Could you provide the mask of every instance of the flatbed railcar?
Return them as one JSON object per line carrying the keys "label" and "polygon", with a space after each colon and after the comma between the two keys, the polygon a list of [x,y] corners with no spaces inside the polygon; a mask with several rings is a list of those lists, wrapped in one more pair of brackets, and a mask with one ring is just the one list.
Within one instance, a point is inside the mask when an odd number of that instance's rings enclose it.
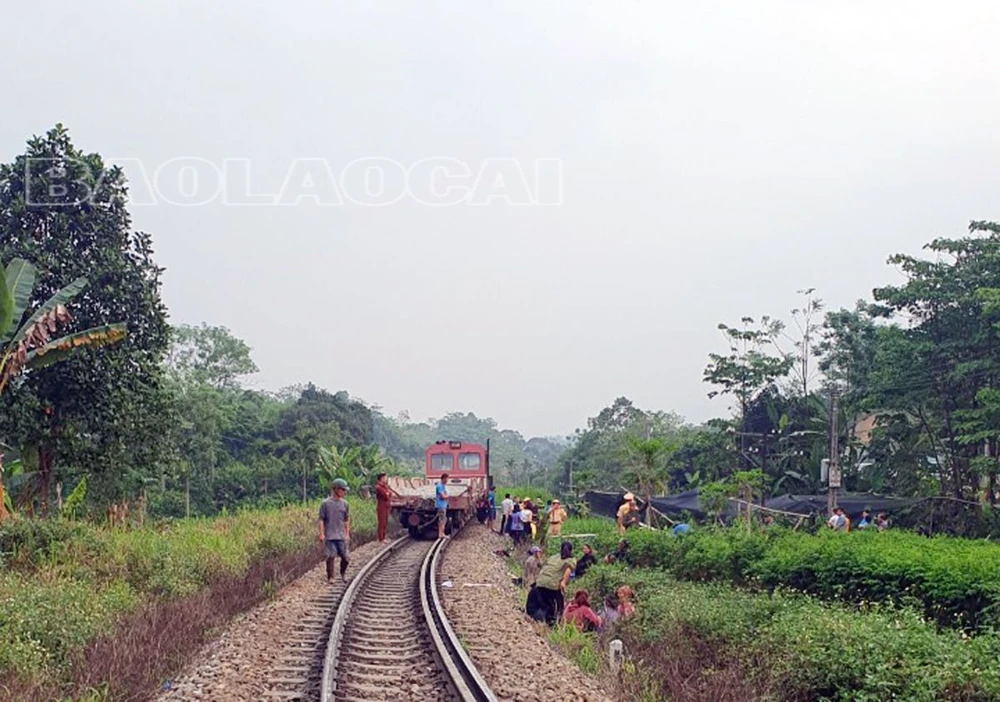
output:
{"label": "flatbed railcar", "polygon": [[391,510],[400,523],[413,537],[437,536],[437,512],[435,506],[435,486],[444,472],[450,475],[447,483],[448,499],[446,534],[454,533],[475,516],[477,504],[486,496],[492,484],[489,469],[489,441],[486,446],[474,443],[441,440],[436,442],[425,450],[425,477],[391,477],[387,479],[392,493]]}

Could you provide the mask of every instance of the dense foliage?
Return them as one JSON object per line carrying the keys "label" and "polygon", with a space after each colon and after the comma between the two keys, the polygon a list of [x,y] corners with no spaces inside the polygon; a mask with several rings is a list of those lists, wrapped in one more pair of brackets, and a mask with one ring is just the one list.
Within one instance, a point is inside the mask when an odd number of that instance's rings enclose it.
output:
{"label": "dense foliage", "polygon": [[954,499],[937,510],[937,522],[974,519],[966,503],[996,504],[1000,408],[1000,224],[973,221],[968,237],[936,240],[927,245],[933,260],[897,254],[888,260],[906,276],[903,284],[874,289],[871,301],[859,301],[853,309],[826,311],[812,289],[802,291],[804,302],[789,314],[790,326],[772,317],[743,318],[738,327],[719,325],[729,350],[711,354],[703,379],[714,387],[708,394],[733,397],[733,415],[695,427],[668,413],[642,410],[623,396],[589,420],[549,474],[549,483],[558,490],[631,488],[641,493],[701,488],[729,479],[739,471],[761,471],[766,494],[812,493],[822,489],[821,462],[830,457],[831,427],[837,427],[838,463],[842,470],[842,489],[912,496],[941,495]]}
{"label": "dense foliage", "polygon": [[[109,632],[119,617],[152,600],[182,597],[199,591],[224,578],[239,578],[253,563],[265,562],[294,551],[315,551],[315,503],[305,507],[289,507],[278,510],[250,511],[209,519],[183,520],[169,525],[121,530],[50,520],[10,520],[0,527],[0,602],[4,603],[0,626],[0,679],[13,675],[55,680],[67,674],[75,652],[95,637]],[[374,530],[374,507],[370,501],[353,501],[352,506],[352,532],[360,543]]]}
{"label": "dense foliage", "polygon": [[701,684],[708,688],[712,678],[736,671],[736,683],[778,700],[869,700],[873,702],[887,699],[993,701],[1000,695],[1000,673],[994,664],[1000,652],[1000,639],[994,636],[966,638],[954,631],[939,631],[910,610],[871,605],[861,611],[792,593],[758,594],[732,589],[723,585],[680,582],[661,572],[600,566],[592,570],[577,584],[599,595],[626,583],[636,592],[636,616],[625,624],[623,633],[630,655],[647,662],[646,672],[660,678],[665,689],[678,661],[692,657],[695,668],[687,678],[702,677]]}
{"label": "dense foliage", "polygon": [[[976,630],[1000,630],[1000,549],[994,543],[938,536],[931,539],[903,531],[840,533],[825,531],[812,534],[776,527],[748,532],[741,527],[697,529],[680,536],[665,531],[631,530],[627,533],[632,565],[668,572],[677,579],[702,582],[716,581],[752,589],[794,590],[829,600],[839,600],[856,604],[879,603],[911,607],[942,626]],[[591,540],[600,553],[610,552],[619,538],[608,519],[572,520],[567,527],[567,533],[595,533]]]}
{"label": "dense foliage", "polygon": [[47,512],[54,483],[62,479],[67,466],[83,466],[95,477],[90,486],[112,500],[131,487],[126,477],[133,471],[147,472],[164,463],[168,448],[161,391],[162,355],[168,343],[166,312],[160,298],[160,270],[153,261],[150,236],[132,231],[126,206],[126,188],[120,168],[106,167],[99,155],[85,153],[74,147],[64,129],[59,125],[44,136],[31,139],[26,152],[10,164],[0,166],[0,260],[23,258],[39,271],[26,308],[35,310],[60,289],[81,277],[90,281],[85,291],[73,301],[72,320],[64,331],[75,332],[112,323],[125,323],[128,337],[114,346],[80,354],[62,363],[29,373],[0,399],[0,438],[17,449],[35,476],[36,500],[42,512]]}
{"label": "dense foliage", "polygon": [[[805,534],[782,529],[749,533],[739,528],[696,530],[681,536],[655,530],[630,530],[628,558],[614,565],[599,565],[569,584],[569,592],[585,588],[596,603],[625,583],[635,591],[636,617],[588,642],[572,632],[555,631],[552,639],[586,669],[599,665],[610,638],[622,638],[626,646],[628,675],[622,680],[627,694],[636,699],[691,698],[702,699],[847,700],[992,700],[1000,693],[1000,678],[993,663],[1000,650],[1000,640],[991,628],[973,637],[950,626],[938,627],[933,614],[944,624],[962,623],[974,610],[980,622],[995,621],[996,577],[1000,557],[994,544],[941,537],[929,539],[905,533]],[[592,543],[599,558],[613,550],[619,537],[610,520],[570,518],[564,534],[589,534],[571,541]],[[978,594],[989,599],[969,608]]]}

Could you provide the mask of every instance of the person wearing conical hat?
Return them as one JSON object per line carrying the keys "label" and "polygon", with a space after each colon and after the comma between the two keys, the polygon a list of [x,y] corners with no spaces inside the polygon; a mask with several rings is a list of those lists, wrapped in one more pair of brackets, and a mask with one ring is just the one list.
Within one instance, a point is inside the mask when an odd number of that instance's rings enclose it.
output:
{"label": "person wearing conical hat", "polygon": [[559,499],[553,499],[551,509],[548,516],[548,528],[547,532],[549,536],[560,536],[562,524],[567,518],[566,510],[561,505]]}
{"label": "person wearing conical hat", "polygon": [[634,523],[638,518],[638,508],[635,503],[635,497],[630,491],[624,494],[624,503],[619,507],[616,517],[619,535],[624,535],[626,528]]}

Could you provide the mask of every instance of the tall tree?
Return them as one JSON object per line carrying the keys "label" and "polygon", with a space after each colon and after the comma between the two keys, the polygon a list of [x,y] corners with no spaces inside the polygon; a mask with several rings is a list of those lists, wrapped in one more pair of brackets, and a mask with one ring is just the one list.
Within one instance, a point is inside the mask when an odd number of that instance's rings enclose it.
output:
{"label": "tall tree", "polygon": [[[22,320],[33,288],[36,275],[35,267],[22,259],[14,259],[5,269],[0,261],[0,396],[11,380],[24,371],[42,368],[70,357],[73,353],[85,348],[92,348],[118,342],[126,335],[122,324],[106,325],[57,338],[52,338],[57,329],[70,321],[71,316],[65,305],[86,287],[87,281],[82,278],[59,290],[22,324]],[[0,522],[6,517],[7,501],[3,484],[3,455],[0,453]]]}
{"label": "tall tree", "polygon": [[908,277],[904,284],[876,289],[874,295],[882,316],[906,319],[909,326],[886,335],[876,352],[870,394],[875,405],[911,417],[931,444],[933,461],[940,483],[956,498],[971,497],[979,482],[973,468],[984,447],[977,441],[969,443],[961,425],[969,410],[981,407],[993,397],[989,391],[1000,387],[1000,341],[989,317],[989,300],[979,291],[1000,288],[1000,225],[990,222],[971,222],[969,229],[971,236],[956,239],[938,238],[925,247],[935,255],[933,261],[900,254],[888,259]]}
{"label": "tall tree", "polygon": [[[0,259],[23,258],[36,266],[40,274],[28,305],[36,308],[77,277],[87,277],[92,283],[74,302],[74,320],[67,326],[68,333],[117,322],[125,323],[129,333],[124,341],[99,353],[88,352],[34,373],[4,398],[0,418],[0,433],[19,446],[38,446],[39,499],[44,513],[47,509],[53,473],[58,465],[75,465],[106,478],[104,489],[111,494],[125,489],[122,479],[130,469],[147,469],[164,461],[166,450],[160,360],[168,342],[165,309],[160,298],[160,269],[154,264],[150,235],[132,231],[126,205],[127,190],[121,168],[106,166],[98,154],[87,154],[74,147],[65,129],[60,124],[44,136],[31,139],[25,153],[0,169]],[[15,407],[36,409],[35,421],[11,420]]]}
{"label": "tall tree", "polygon": [[824,373],[827,389],[836,390],[841,394],[844,404],[853,409],[858,409],[869,388],[872,368],[879,339],[879,329],[870,311],[870,304],[860,299],[853,310],[844,309],[828,312],[819,333],[820,339],[816,347],[820,370]]}
{"label": "tall tree", "polygon": [[784,328],[782,322],[764,316],[758,324],[751,316],[742,318],[742,328],[730,327],[724,324],[718,324],[729,346],[728,354],[709,353],[710,364],[705,368],[703,380],[720,388],[707,393],[710,398],[720,395],[732,395],[737,399],[740,421],[739,444],[743,464],[748,467],[751,462],[747,454],[747,437],[746,420],[750,404],[758,395],[780,379],[786,376],[794,363],[794,357],[782,353],[775,347],[775,340]]}
{"label": "tall tree", "polygon": [[797,292],[805,298],[802,307],[791,309],[793,323],[799,335],[794,338],[783,332],[783,336],[792,342],[796,350],[792,367],[795,381],[796,394],[806,398],[810,392],[810,383],[815,379],[817,372],[814,366],[815,347],[821,327],[818,317],[824,306],[822,300],[814,297],[815,288],[808,288]]}
{"label": "tall tree", "polygon": [[666,460],[675,447],[658,438],[640,439],[633,436],[627,440],[627,451],[630,465],[624,476],[631,484],[635,485],[647,504],[647,525],[651,525],[651,519],[652,511],[650,499],[653,494],[664,490],[667,484]]}
{"label": "tall tree", "polygon": [[199,326],[181,325],[171,328],[171,342],[166,358],[166,363],[172,375],[190,382],[205,383],[217,389],[234,389],[239,387],[239,381],[242,376],[258,372],[258,368],[250,356],[251,349],[244,340],[235,337],[225,326],[211,326],[203,323]]}

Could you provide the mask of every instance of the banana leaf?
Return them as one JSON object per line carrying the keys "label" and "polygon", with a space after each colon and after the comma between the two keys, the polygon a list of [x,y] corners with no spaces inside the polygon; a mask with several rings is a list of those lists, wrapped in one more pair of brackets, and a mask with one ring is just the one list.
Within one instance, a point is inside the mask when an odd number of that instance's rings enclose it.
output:
{"label": "banana leaf", "polygon": [[0,289],[0,343],[6,342],[13,334],[16,326],[21,319],[27,306],[31,292],[34,286],[36,275],[35,266],[22,259],[15,259],[6,266],[6,271],[0,270],[0,278],[4,283],[0,288],[5,288],[11,306],[5,315],[3,301],[4,292]]}
{"label": "banana leaf", "polygon": [[0,265],[0,339],[6,336],[13,324],[12,317],[14,303],[13,298],[7,284],[5,272]]}
{"label": "banana leaf", "polygon": [[66,359],[77,350],[82,347],[97,347],[115,343],[126,336],[126,326],[119,323],[95,327],[59,338],[28,352],[25,364],[25,368],[32,369],[41,368]]}
{"label": "banana leaf", "polygon": [[81,292],[88,282],[86,278],[82,277],[75,280],[55,293],[42,305],[38,308],[25,324],[21,326],[12,340],[12,346],[20,343],[39,320],[45,315],[60,305],[65,305],[74,297]]}

